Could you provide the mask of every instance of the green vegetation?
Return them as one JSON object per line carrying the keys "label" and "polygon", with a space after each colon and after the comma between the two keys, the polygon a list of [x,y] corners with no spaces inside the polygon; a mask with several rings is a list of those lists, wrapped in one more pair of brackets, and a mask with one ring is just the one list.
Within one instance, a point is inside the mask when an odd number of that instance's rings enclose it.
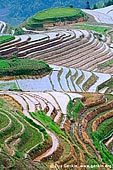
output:
{"label": "green vegetation", "polygon": [[0,132],[0,146],[2,146],[3,145],[5,140],[12,135],[12,136],[19,133],[21,131],[22,127],[20,123],[18,122],[17,121],[15,117],[11,116],[9,112],[5,111],[2,109],[0,109],[1,112],[7,115],[8,115],[8,116],[11,120],[13,122],[11,126],[9,128],[2,132]]}
{"label": "green vegetation", "polygon": [[111,93],[113,90],[113,80],[112,76],[109,80],[99,85],[97,90],[99,91],[100,90],[107,87],[108,88],[105,93]]}
{"label": "green vegetation", "polygon": [[71,98],[67,106],[68,116],[69,119],[77,119],[78,117],[78,115],[80,111],[83,107],[83,105],[80,99],[78,98],[79,99],[71,100]]}
{"label": "green vegetation", "polygon": [[0,36],[0,44],[2,44],[6,42],[8,42],[14,39],[15,39],[15,37],[10,35],[3,35],[5,36]]}
{"label": "green vegetation", "polygon": [[105,35],[106,33],[106,31],[113,29],[111,27],[97,26],[85,24],[77,24],[76,23],[75,28],[82,29],[95,31]]}
{"label": "green vegetation", "polygon": [[52,9],[45,10],[36,14],[32,17],[28,19],[26,23],[26,27],[29,28],[34,29],[43,28],[43,24],[46,24],[59,22],[63,22],[67,20],[71,21],[76,20],[82,17],[84,17],[84,19],[87,19],[87,16],[82,10],[74,8],[50,8]]}
{"label": "green vegetation", "polygon": [[99,162],[98,163],[95,159],[89,158],[88,157],[87,164],[88,165],[90,165],[91,169],[96,170],[98,170],[98,166]]}
{"label": "green vegetation", "polygon": [[15,27],[14,31],[14,35],[20,35],[24,34],[24,30],[18,27]]}
{"label": "green vegetation", "polygon": [[[4,100],[5,99],[0,98],[0,129],[4,128],[2,127],[7,127],[10,119],[11,121],[11,123],[9,127],[0,132],[0,170],[5,169],[10,169],[15,170],[19,168],[23,170],[30,170],[31,168],[34,170],[46,170],[48,169],[47,166],[42,163],[33,163],[31,159],[32,158],[31,152],[32,153],[34,153],[35,150],[39,148],[40,145],[43,146],[43,144],[46,140],[50,140],[48,139],[48,135],[45,129],[42,127],[36,124],[30,119],[25,116],[24,115],[24,114],[16,110],[16,112],[12,110],[12,106]],[[12,143],[16,141],[18,138],[19,142],[18,143],[14,145],[15,151],[15,155],[13,156],[9,155],[10,148],[11,146],[11,151],[13,151]],[[27,159],[25,159],[24,155],[28,150],[29,152],[29,154]],[[4,141],[7,140],[8,138],[8,142]],[[6,145],[6,143],[7,144],[7,148]],[[35,156],[35,154],[32,155]],[[24,126],[24,130],[23,128]]]}
{"label": "green vegetation", "polygon": [[[19,157],[23,157],[23,154],[27,152],[25,151],[31,150],[29,149],[33,150],[35,148],[31,149],[31,148],[38,145],[39,144],[43,143],[47,138],[48,140],[48,135],[44,128],[40,127],[42,126],[37,125],[23,115],[22,113],[18,112],[14,112],[11,110],[11,106],[2,99],[0,99],[0,103],[1,107],[0,112],[7,116],[8,116],[9,119],[11,119],[11,125],[6,129],[5,130],[0,132],[0,146],[4,151],[5,149],[7,150],[4,145],[7,138],[11,137],[11,138],[8,142],[8,144],[16,139],[20,138],[21,139],[19,143],[16,145],[16,149],[15,158],[17,155],[18,159]],[[4,119],[3,123],[0,124],[1,126],[0,128],[7,123],[5,119]],[[24,130],[22,130],[23,128],[24,125]],[[23,131],[22,133],[20,132]],[[44,135],[44,139],[43,137]],[[7,110],[9,111],[6,111]]]}
{"label": "green vegetation", "polygon": [[[34,19],[41,21],[46,20],[50,20],[48,19],[53,20],[57,20],[58,18],[63,20],[66,19],[74,19],[84,16],[84,14],[80,9],[70,8],[50,8],[52,9],[45,10],[34,15]],[[74,18],[69,18],[71,17],[76,17]]]}
{"label": "green vegetation", "polygon": [[101,143],[99,139],[100,135],[97,134],[99,133],[94,132],[96,133],[92,133],[92,135],[93,143],[98,151],[99,151],[103,161],[104,162],[108,165],[113,165],[111,164],[113,161],[113,157],[111,153],[107,150],[103,143]]}
{"label": "green vegetation", "polygon": [[61,88],[63,90],[62,86],[60,80],[61,82],[61,76],[63,72],[63,68],[62,67],[58,73],[57,78],[58,76],[58,81]]}
{"label": "green vegetation", "polygon": [[[84,79],[84,73],[82,71],[82,75],[76,80],[76,83],[79,87],[79,85]],[[81,88],[81,87],[80,86],[80,88]]]}
{"label": "green vegetation", "polygon": [[39,131],[43,133],[45,139],[49,138],[48,137],[48,135],[45,129],[41,126],[35,123],[29,118],[20,113],[23,118],[33,126],[36,127]]}
{"label": "green vegetation", "polygon": [[41,122],[44,126],[52,131],[52,132],[58,134],[56,135],[60,135],[66,137],[65,133],[63,132],[62,131],[57,124],[53,122],[51,118],[44,113],[44,112],[40,110],[41,111],[38,111],[34,113],[32,111],[31,116]]}
{"label": "green vegetation", "polygon": [[96,76],[93,72],[92,74],[88,80],[83,84],[83,88],[85,92],[86,91],[98,80],[98,76]]}
{"label": "green vegetation", "polygon": [[69,70],[65,77],[66,79],[67,84],[70,91],[71,91],[68,80],[69,76],[71,76],[72,73],[70,69]]}
{"label": "green vegetation", "polygon": [[[27,17],[34,15],[35,13],[45,9],[53,8],[58,7],[69,7],[69,5],[72,9],[73,7],[80,8],[88,8],[87,1],[81,0],[75,0],[77,1],[69,0],[61,0],[63,1],[57,0],[58,1],[52,0],[47,1],[43,0],[24,0],[13,0],[13,4],[11,0],[9,0],[5,1],[1,0],[0,3],[1,14],[2,12],[4,13],[0,16],[0,20],[3,20],[4,17],[4,22],[5,20],[7,24],[8,23],[15,25],[18,25],[25,21]],[[92,8],[93,5],[98,2],[105,2],[109,0],[90,0],[89,3],[90,7]],[[10,9],[12,10],[7,10]]]}
{"label": "green vegetation", "polygon": [[107,62],[100,65],[98,65],[98,69],[103,69],[103,68],[111,65],[112,63],[113,65],[113,60],[111,60],[107,61]]}
{"label": "green vegetation", "polygon": [[107,0],[104,2],[102,1],[98,2],[95,4],[94,5],[92,8],[95,9],[106,7],[112,5],[113,5],[113,0]]}
{"label": "green vegetation", "polygon": [[3,114],[0,113],[0,129],[1,129],[7,126],[9,122],[8,117]]}
{"label": "green vegetation", "polygon": [[98,132],[100,136],[100,140],[101,140],[108,137],[110,133],[111,134],[113,131],[113,118],[111,118],[104,121],[104,122],[100,124],[98,128]]}
{"label": "green vegetation", "polygon": [[20,90],[19,89],[17,86],[16,82],[7,82],[5,83],[6,82],[0,84],[0,90],[13,90],[14,89],[16,91]]}
{"label": "green vegetation", "polygon": [[98,130],[96,132],[92,132],[91,137],[92,135],[93,143],[97,149],[99,152],[100,150],[100,152],[102,159],[106,164],[111,165],[112,162],[113,164],[113,157],[111,153],[107,150],[105,146],[102,142],[104,139],[109,137],[109,136],[113,131],[113,118],[109,119],[108,119],[103,122],[99,125]]}
{"label": "green vegetation", "polygon": [[26,59],[21,59],[13,58],[15,59],[7,60],[0,60],[0,77],[7,76],[11,76],[26,75],[42,75],[51,71],[52,70],[49,66],[48,64],[47,64],[43,61],[34,60]]}
{"label": "green vegetation", "polygon": [[25,152],[27,151],[36,145],[44,142],[42,137],[42,133],[41,135],[40,131],[36,131],[40,129],[37,129],[37,130],[29,125],[30,124],[26,122],[22,115],[17,115],[17,117],[21,122],[24,126],[25,130],[24,133],[20,136],[21,142],[18,144],[17,151],[18,149],[21,154],[27,153]]}
{"label": "green vegetation", "polygon": [[[53,120],[42,111],[32,112],[31,115],[33,118],[38,120],[42,125],[42,126],[36,124],[29,118],[16,109],[17,110],[13,111],[14,108],[2,99],[0,99],[0,113],[7,115],[11,119],[12,123],[10,127],[5,129],[4,132],[0,131],[0,146],[3,152],[7,153],[7,148],[4,144],[6,139],[12,136],[12,138],[7,143],[9,150],[12,143],[19,139],[20,139],[18,143],[14,146],[16,150],[15,152],[14,159],[9,155],[13,160],[23,160],[24,154],[28,151],[29,155],[27,155],[33,159],[42,154],[46,152],[48,148],[50,148],[52,141],[44,128],[48,129],[52,132],[58,137],[60,149],[56,150],[51,156],[43,160],[48,164],[50,160],[50,162],[56,160],[64,165],[64,163],[68,164],[68,162],[75,161],[73,158],[77,158],[77,161],[83,161],[95,170],[99,169],[95,165],[101,165],[101,161],[97,159],[96,153],[94,149],[92,149],[90,143],[85,143],[86,139],[84,134],[86,133],[91,140],[93,146],[94,145],[101,157],[103,162],[106,163],[106,166],[112,166],[113,162],[113,157],[111,153],[107,149],[104,144],[105,139],[108,139],[113,132],[113,117],[109,118],[100,123],[96,131],[92,133],[92,123],[98,118],[108,112],[112,109],[112,104],[107,110],[107,103],[105,103],[105,108],[103,103],[95,105],[101,98],[104,95],[97,94],[81,93],[84,97],[82,101],[78,98],[69,101],[67,108],[68,114],[68,118],[64,125],[65,134]],[[0,116],[0,128],[2,128],[8,124],[7,117]],[[100,107],[103,106],[105,109],[100,108],[100,112],[94,115],[94,118],[89,116],[93,116],[93,112],[88,116],[87,116],[90,111]],[[1,156],[0,158],[0,169],[5,163]],[[105,101],[113,100],[113,96],[109,95],[106,95],[107,100]],[[90,102],[95,104],[88,108],[85,108],[88,103],[90,106]],[[83,114],[79,114],[82,108],[84,112]],[[83,119],[88,121],[85,126]],[[8,97],[6,94],[5,98],[10,101]],[[15,168],[15,161],[12,163]],[[46,147],[48,143],[50,144],[49,147]],[[24,125],[24,129],[21,134],[22,129]],[[82,128],[86,127],[83,132]],[[13,104],[19,109],[17,105]],[[96,99],[92,99],[93,96]],[[83,102],[85,107],[83,108]],[[82,159],[80,160],[82,154]],[[11,102],[12,104],[12,99]]]}
{"label": "green vegetation", "polygon": [[97,89],[98,91],[105,87],[111,88],[112,90],[113,86],[113,80],[112,76],[109,80],[99,85]]}
{"label": "green vegetation", "polygon": [[9,170],[9,169],[14,170],[21,170],[19,169],[24,170],[32,170],[30,169],[35,170],[48,170],[47,166],[43,163],[39,162],[34,162],[29,158],[24,159],[26,158],[19,158],[19,159],[12,156],[8,154],[4,151],[2,152],[0,152],[0,170],[6,169]]}

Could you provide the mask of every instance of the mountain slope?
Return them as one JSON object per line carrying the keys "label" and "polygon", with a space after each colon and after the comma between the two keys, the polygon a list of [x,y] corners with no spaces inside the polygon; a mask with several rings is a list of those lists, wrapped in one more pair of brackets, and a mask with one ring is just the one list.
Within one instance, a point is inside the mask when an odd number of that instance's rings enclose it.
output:
{"label": "mountain slope", "polygon": [[103,8],[101,8],[93,10],[83,9],[84,12],[93,16],[97,22],[101,23],[112,24],[113,24],[113,5],[111,5],[111,6]]}
{"label": "mountain slope", "polygon": [[[84,0],[76,0],[78,1],[70,0],[56,0],[58,1],[52,0],[47,0],[49,1],[43,0],[44,1],[40,0],[19,0],[21,1],[13,0],[7,0],[5,1],[1,0],[0,3],[0,20],[2,20],[13,25],[15,25],[20,23],[26,19],[28,17],[44,9],[47,9],[53,7],[60,7],[64,6],[69,7],[71,5],[73,5],[75,7],[82,8],[86,8],[87,6],[87,0],[83,1]],[[95,3],[101,1],[99,0],[89,0],[90,7],[91,5],[92,7]],[[104,2],[107,0],[101,0]]]}

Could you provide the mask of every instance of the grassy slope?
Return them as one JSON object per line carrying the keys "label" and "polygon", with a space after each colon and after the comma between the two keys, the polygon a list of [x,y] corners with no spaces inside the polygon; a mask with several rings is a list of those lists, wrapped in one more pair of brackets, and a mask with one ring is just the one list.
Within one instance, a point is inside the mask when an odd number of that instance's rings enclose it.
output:
{"label": "grassy slope", "polygon": [[[106,153],[109,158],[109,160],[111,159],[112,161],[113,157],[112,156],[106,149],[103,145],[103,142],[102,145],[102,149],[100,146],[100,138],[101,136],[101,140],[105,138],[105,135],[109,133],[112,128],[112,120],[113,118],[105,120],[100,126],[99,124],[99,126],[96,133],[97,133],[96,137],[95,134],[93,135],[94,139],[92,138],[94,142],[94,146],[97,142],[98,146],[98,152],[99,150],[102,156],[103,160],[103,161],[110,165],[112,165],[111,164],[106,157],[105,154]],[[34,118],[39,120],[45,127],[49,129],[58,136],[62,136],[66,137],[65,133],[52,121],[50,117],[47,116],[44,112],[40,111],[39,111],[35,113],[31,113],[31,114]],[[28,131],[27,130],[25,134],[24,132],[24,139],[22,136],[21,138],[23,142],[25,141],[29,138],[28,143],[29,144],[25,143],[24,146],[22,142],[22,146],[18,145],[20,146],[18,148],[20,152],[26,151],[26,146],[27,148],[31,147],[32,141],[30,145],[29,141],[30,142],[29,140],[33,140],[33,142],[35,142],[36,138],[38,142],[39,138],[37,135],[37,138],[32,137],[31,138],[31,134],[35,136],[35,133],[31,133],[32,131],[31,129],[26,126],[26,124],[23,119],[25,119],[25,120],[33,125],[33,122],[30,121],[30,119],[26,119],[26,117],[18,113],[18,117],[16,114],[15,116],[19,118],[21,121],[25,126]],[[97,94],[94,95],[93,93],[83,93],[81,94],[87,97],[86,99],[87,99],[84,104],[90,103],[91,102],[98,101],[99,98],[100,100],[101,95]],[[92,157],[87,156],[89,157],[82,158],[87,160],[89,165],[93,165],[97,164],[97,160]],[[71,139],[71,135],[70,137],[68,140],[69,140],[73,141],[73,145],[75,143],[79,147],[83,147],[82,137],[81,140],[81,142],[76,137],[76,142],[72,140],[75,140],[73,138]],[[7,103],[2,100],[0,100],[0,107],[3,108],[7,108],[7,110],[13,109],[11,107],[7,105]],[[77,129],[76,125],[77,121],[79,124],[79,119],[81,119],[86,115],[85,111],[83,114],[78,117],[78,119],[75,124],[75,130],[76,128]],[[86,112],[90,112],[90,109],[96,109],[96,108],[101,106],[101,103],[100,105],[94,106],[91,107],[86,109]],[[106,101],[111,101],[113,98],[113,96],[109,95],[106,96],[108,100]],[[90,122],[89,120],[88,126],[87,128],[89,129],[92,134]],[[96,117],[96,118],[102,114],[104,114],[104,112],[97,114]],[[80,131],[77,131],[77,132],[81,137],[81,135]],[[73,132],[73,136],[74,138],[74,133],[71,128],[70,130]],[[42,130],[39,128],[41,132],[44,132],[42,128]],[[66,151],[64,148],[64,154],[68,149],[68,147]],[[19,125],[18,128],[15,130],[19,130]],[[76,111],[78,111],[78,106],[77,109]],[[29,134],[28,134],[30,131],[30,137]],[[84,152],[85,155],[85,149],[83,152]],[[5,120],[4,118],[4,122],[5,124]],[[78,141],[78,143],[76,143],[77,142],[77,139]],[[95,121],[93,120],[91,120],[91,121]],[[78,157],[77,157],[78,159],[80,158]],[[97,170],[97,168],[94,169]],[[14,120],[13,122],[15,123]],[[21,119],[20,117],[21,115]],[[76,134],[76,130],[75,131]],[[87,144],[86,146],[88,146]],[[11,112],[12,114],[12,111]],[[20,128],[21,130],[21,127]]]}
{"label": "grassy slope", "polygon": [[10,41],[14,39],[15,39],[15,37],[10,35],[6,35],[4,36],[0,36],[0,44]]}
{"label": "grassy slope", "polygon": [[55,18],[68,17],[76,16],[77,14],[77,16],[81,13],[82,14],[83,13],[80,9],[70,8],[54,8],[46,10],[45,10],[34,15],[34,19],[39,20],[51,19]]}
{"label": "grassy slope", "polygon": [[84,24],[83,25],[81,24],[76,24],[75,28],[80,29],[90,30],[95,31],[102,34],[106,34],[106,31],[113,29],[110,27],[98,26],[90,25],[86,24],[88,25]]}
{"label": "grassy slope", "polygon": [[66,136],[61,130],[58,126],[58,125],[54,123],[50,117],[46,115],[43,111],[39,110],[41,111],[39,111],[35,113],[31,113],[32,117],[39,120],[42,124],[53,132],[57,134],[58,135],[60,135],[66,137]]}
{"label": "grassy slope", "polygon": [[59,21],[63,21],[62,22],[66,20],[75,20],[82,17],[87,18],[85,13],[79,9],[73,8],[50,8],[52,9],[45,10],[40,12],[29,18],[28,19],[26,22],[26,27],[30,29],[35,29],[39,27],[43,27],[43,24],[48,23],[54,23]]}
{"label": "grassy slope", "polygon": [[[11,126],[3,131],[0,132],[0,148],[2,148],[2,150],[0,152],[0,169],[9,169],[8,167],[10,166],[12,170],[14,169],[15,170],[19,167],[23,170],[29,169],[28,167],[29,165],[32,170],[32,168],[38,170],[38,169],[43,170],[47,169],[47,167],[43,164],[41,165],[36,163],[36,164],[32,162],[31,158],[28,160],[24,158],[23,159],[23,154],[28,150],[39,143],[39,144],[44,142],[43,141],[41,133],[43,133],[44,137],[44,139],[48,139],[48,136],[46,132],[42,127],[37,125],[30,120],[21,113],[13,111],[14,109],[11,104],[12,103],[10,103],[3,99],[5,97],[3,96],[2,96],[3,98],[0,98],[0,113],[3,113],[4,115],[1,114],[0,119],[1,117],[0,124],[0,130],[8,125],[9,122],[6,116],[8,116],[10,120],[11,118],[12,123]],[[19,133],[21,129],[22,128],[18,121],[14,118],[16,118],[23,124],[25,129],[24,133],[20,136],[20,143],[16,146],[16,150],[15,155],[14,157],[10,155],[7,153],[7,149],[4,147],[5,139],[6,139],[12,135],[12,136]],[[27,163],[25,162],[28,161],[26,166],[23,164]],[[36,129],[36,128],[39,130],[38,132]],[[19,109],[18,107],[15,109]],[[12,141],[14,140],[12,137]],[[9,98],[8,101],[10,101]],[[14,100],[13,102],[15,103]],[[1,122],[2,120],[2,124]],[[9,163],[6,163],[7,162]]]}
{"label": "grassy slope", "polygon": [[50,72],[51,70],[51,69],[48,64],[47,64],[43,61],[34,60],[24,59],[12,59],[10,60],[0,60],[0,75],[1,77],[6,76],[24,75],[39,75],[47,73],[45,72]]}

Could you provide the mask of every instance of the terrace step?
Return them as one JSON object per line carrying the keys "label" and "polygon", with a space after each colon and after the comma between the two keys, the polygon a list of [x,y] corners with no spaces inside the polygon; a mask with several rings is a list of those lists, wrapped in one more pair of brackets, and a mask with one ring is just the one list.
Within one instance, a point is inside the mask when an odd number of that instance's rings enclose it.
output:
{"label": "terrace step", "polygon": [[67,85],[69,89],[69,91],[75,91],[75,87],[71,79],[72,75],[75,74],[76,70],[71,68],[70,70],[69,68],[68,74],[67,72],[66,79]]}
{"label": "terrace step", "polygon": [[13,44],[17,43],[22,40],[21,39],[21,38],[17,36],[15,36],[15,39],[5,43],[1,44],[0,45],[0,49],[3,49],[1,48],[5,49],[6,47],[11,45],[14,46]]}
{"label": "terrace step", "polygon": [[6,46],[3,42],[4,47],[3,45],[0,49],[0,53],[1,51],[6,49],[7,50],[12,47],[18,47],[19,50],[19,47],[25,45],[23,44],[27,44],[30,40],[30,36],[28,35],[22,35],[24,36],[20,36],[16,37],[18,36],[15,37],[15,42],[14,40],[10,41],[11,42],[7,45]]}
{"label": "terrace step", "polygon": [[3,119],[7,119],[8,121],[7,125],[6,125],[0,129],[0,133],[3,132],[8,129],[12,126],[12,121],[10,117],[9,116],[2,112],[0,112],[0,116],[6,117]]}
{"label": "terrace step", "polygon": [[[54,118],[54,122],[57,122],[60,117],[61,117],[62,113],[61,109],[60,109],[59,105],[55,99],[54,97],[47,93],[43,92],[38,92],[38,96],[39,95],[45,99],[50,103],[52,104],[52,107],[53,105],[56,111],[56,116]],[[50,114],[47,115],[50,116]]]}
{"label": "terrace step", "polygon": [[[96,47],[95,45],[94,49],[92,45],[91,48],[91,50],[88,46],[87,49],[84,49],[85,51],[84,50],[82,54],[82,50],[80,53],[80,50],[78,54],[76,53],[69,58],[71,59],[66,59],[63,64],[62,62],[60,63],[65,65],[69,67],[78,67],[79,68],[87,62],[86,60],[91,59],[89,60],[93,60],[93,58],[90,58],[92,53],[95,51],[95,53],[97,52],[94,50],[98,49],[97,50],[99,49],[97,47],[99,46]],[[100,42],[98,45],[99,45],[100,48]],[[98,43],[98,39],[97,42]]]}
{"label": "terrace step", "polygon": [[66,41],[71,38],[73,37],[68,37],[68,38],[64,35],[66,34],[62,35],[53,39],[49,40],[48,42],[44,43],[43,44],[38,46],[39,47],[35,46],[35,43],[33,49],[31,46],[30,50],[28,46],[28,49],[23,50],[25,51],[21,51],[18,53],[18,57],[22,57],[23,59],[24,56],[29,57],[25,55],[29,55],[27,54],[32,53],[33,56],[33,52],[37,52],[35,51],[39,52],[37,51],[42,52],[42,50],[50,48],[53,46],[59,45],[57,44],[64,42],[62,41]]}
{"label": "terrace step", "polygon": [[[50,48],[49,47],[47,52],[45,49],[45,52],[44,50],[42,54],[42,52],[37,53],[36,57],[34,57],[32,58],[44,59],[42,58],[46,59],[46,58],[50,59],[53,55],[58,54],[59,54],[64,51],[64,52],[69,50],[69,49],[73,47],[78,46],[77,44],[81,44],[81,41],[79,41],[83,38],[81,37],[77,37],[77,38],[73,36],[70,40],[68,37],[68,41],[64,41],[60,46],[60,44],[54,47],[54,46]],[[86,37],[82,39],[84,40],[83,41],[84,43],[88,41]]]}
{"label": "terrace step", "polygon": [[[47,48],[47,51],[46,49],[41,51],[41,52],[36,53],[38,52],[32,53],[32,56],[34,56],[33,59],[34,57],[35,59],[35,55],[37,59],[37,55],[43,54],[44,56],[42,56],[43,58],[47,56],[44,55],[46,53],[49,53],[49,55],[53,55],[52,53],[50,54],[49,52],[53,51],[51,52],[55,53],[53,52],[57,50],[59,54],[58,48],[60,51],[60,48],[62,48],[68,45],[70,45],[70,42],[72,45],[71,41],[76,41],[74,42],[81,41],[79,40],[83,37],[76,38],[75,35],[71,35],[70,37],[65,37],[65,38],[62,43],[63,44],[59,44],[52,47]],[[40,55],[39,58],[40,59],[41,59]],[[27,57],[29,57],[28,55]]]}
{"label": "terrace step", "polygon": [[6,23],[2,21],[0,21],[0,32],[2,35],[5,31],[6,27]]}
{"label": "terrace step", "polygon": [[[62,91],[80,91],[78,92],[85,91],[93,90],[93,92],[96,91],[96,90],[98,86],[99,85],[103,82],[109,80],[111,76],[108,74],[107,73],[104,77],[104,74],[100,73],[84,71],[82,71],[78,69],[74,69],[72,68],[68,69],[64,67],[57,66],[57,68],[52,65],[52,66],[54,69],[52,73],[51,75],[50,73],[50,80],[52,84],[53,88],[53,90]],[[63,81],[62,82],[61,80],[61,76],[63,72],[64,70],[66,73],[66,75],[65,74],[64,78],[63,77],[62,78]],[[67,80],[66,76],[69,73],[69,69],[71,71],[69,76]],[[62,83],[65,82],[65,85],[64,87],[64,83]],[[85,87],[86,85],[87,87],[87,88]],[[63,78],[64,80],[65,79],[65,81],[64,81]]]}
{"label": "terrace step", "polygon": [[86,46],[94,41],[94,37],[92,36],[90,39],[90,33],[88,38],[84,37],[79,39],[78,42],[75,38],[72,42],[70,41],[68,41],[66,45],[65,43],[60,49],[60,46],[58,46],[57,50],[54,51],[54,48],[53,50],[51,49],[53,51],[48,53],[48,54],[40,56],[37,56],[37,59],[43,59],[50,63],[52,58],[53,61],[57,61],[58,60],[59,62],[59,57],[61,62],[62,57],[65,58],[66,58],[67,55],[75,53],[78,49],[78,52],[81,48]]}
{"label": "terrace step", "polygon": [[63,138],[61,138],[59,139],[62,144],[63,144],[64,148],[64,152],[63,152],[61,157],[60,158],[56,163],[60,165],[61,163],[61,165],[67,162],[68,159],[69,161],[72,157],[72,152],[73,148],[67,140]]}
{"label": "terrace step", "polygon": [[[83,45],[83,48],[79,48],[81,47],[79,46],[76,48],[71,49],[74,51],[72,52],[69,51],[69,53],[63,56],[63,53],[61,58],[60,56],[60,61],[59,63],[59,59],[57,55],[56,57],[57,58],[52,61],[57,65],[65,65],[69,63],[67,62],[71,62],[70,66],[74,64],[73,63],[75,64],[80,61],[77,60],[79,60],[82,55],[83,57],[83,55],[88,53],[89,54],[87,50],[88,49],[92,48],[91,49],[92,51],[93,46],[95,46],[98,42],[98,40],[92,40],[95,42],[91,42],[91,45],[87,44],[86,49]],[[50,64],[52,62],[45,60]],[[84,52],[84,54],[81,53]],[[55,56],[53,57],[55,58]]]}

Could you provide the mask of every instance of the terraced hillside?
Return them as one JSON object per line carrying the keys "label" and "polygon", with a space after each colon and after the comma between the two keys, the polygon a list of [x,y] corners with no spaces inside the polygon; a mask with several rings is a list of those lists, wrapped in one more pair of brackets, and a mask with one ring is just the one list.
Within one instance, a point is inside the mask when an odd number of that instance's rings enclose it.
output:
{"label": "terraced hillside", "polygon": [[95,19],[97,22],[107,24],[113,24],[113,5],[110,5],[110,6],[98,9],[92,10],[91,10],[84,9],[82,10],[88,14],[92,15]]}
{"label": "terraced hillside", "polygon": [[99,90],[101,93],[104,92],[104,88],[110,88],[109,84],[108,82],[112,81],[112,79],[111,75],[107,74],[100,73],[94,72],[90,72],[77,69],[63,67],[51,65],[52,71],[45,76],[39,78],[39,75],[21,75],[19,76],[17,75],[13,77],[2,77],[0,81],[0,90],[11,90],[34,91],[43,91],[47,90],[52,91],[62,91],[81,92],[87,91],[90,92],[95,92]]}
{"label": "terraced hillside", "polygon": [[[63,66],[75,68],[78,68],[84,70],[100,72],[104,72],[112,74],[112,69],[108,66],[109,67],[106,71],[106,67],[101,69],[98,67],[104,63],[110,62],[113,58],[113,52],[111,48],[110,47],[112,43],[111,37],[107,35],[101,35],[102,39],[98,39],[95,32],[91,31],[77,29],[67,30],[63,29],[61,30],[53,31],[49,32],[45,32],[42,34],[36,34],[36,32],[32,34],[27,34],[15,37],[15,39],[6,43],[1,44],[0,47],[0,53],[1,57],[7,55],[7,56],[11,56],[12,54],[16,54],[18,58],[27,58],[34,59],[43,60],[50,64],[58,65]],[[110,33],[113,31],[109,31]]]}
{"label": "terraced hillside", "polygon": [[[46,9],[60,7],[70,7],[71,4],[71,7],[80,8],[86,8],[87,6],[87,1],[79,0],[74,1],[72,0],[60,0],[56,1],[52,0],[48,2],[49,1],[45,1],[39,0],[41,1],[35,0],[30,1],[32,0],[27,1],[25,0],[21,1],[13,0],[13,4],[11,0],[7,0],[7,2],[5,2],[2,0],[1,0],[0,7],[0,20],[3,20],[8,23],[12,25],[17,25],[25,21],[27,18],[36,13]],[[99,2],[101,2],[101,0],[89,0],[91,7],[96,3]],[[105,2],[107,0],[102,0],[102,2]]]}
{"label": "terraced hillside", "polygon": [[47,27],[52,27],[58,25],[65,25],[67,23],[75,23],[79,21],[83,21],[87,20],[87,16],[81,9],[75,8],[67,8],[61,7],[63,8],[51,8],[47,10],[45,10],[35,14],[35,15],[27,19],[26,23],[25,21],[25,26],[27,29],[31,29],[33,30],[38,29],[36,30],[45,29]]}
{"label": "terraced hillside", "polygon": [[[50,92],[52,91],[44,92],[8,92],[0,91],[1,105],[1,114],[0,114],[2,122],[0,126],[1,130],[0,131],[2,139],[0,142],[2,147],[1,148],[1,152],[4,151],[8,154],[18,156],[19,158],[31,156],[31,157],[35,162],[40,161],[45,162],[49,168],[64,165],[70,166],[83,167],[83,169],[87,169],[86,165],[93,166],[97,169],[98,164],[104,169],[110,169],[113,164],[113,157],[111,153],[107,150],[105,146],[109,147],[112,140],[109,140],[109,138],[112,134],[112,117],[113,115],[112,110],[113,100],[113,96],[106,95],[94,93],[82,93],[80,94],[68,92]],[[13,111],[8,112],[12,104]],[[78,100],[81,100],[82,105],[80,106]],[[13,164],[10,166],[14,167],[17,165]],[[4,108],[8,105],[7,109]],[[3,103],[4,99],[6,101]],[[30,135],[32,131],[32,136]],[[78,102],[78,105],[75,103]]]}
{"label": "terraced hillside", "polygon": [[[107,25],[96,28],[89,24],[77,24],[63,27],[57,27],[40,33],[36,31],[23,29],[25,34],[13,37],[13,40],[8,39],[8,41],[0,43],[0,73],[0,157],[0,169],[13,170],[32,170],[59,170],[87,170],[91,169],[96,170],[113,170],[113,79],[112,74],[113,70],[112,66],[113,62],[112,35],[112,27]],[[42,63],[49,68],[48,74],[43,74],[40,72],[40,63]],[[19,67],[21,71],[27,67],[29,74],[24,72],[21,74],[12,74],[13,71]],[[34,71],[39,71],[40,75],[32,74],[30,67]],[[4,27],[4,23],[1,22],[0,28],[2,35]],[[9,73],[11,70],[11,75],[7,74],[3,76],[2,71],[6,73],[6,69]],[[45,60],[48,64],[42,61],[37,60]],[[29,61],[29,63],[26,67],[27,61]],[[37,62],[39,65],[35,68]]]}

